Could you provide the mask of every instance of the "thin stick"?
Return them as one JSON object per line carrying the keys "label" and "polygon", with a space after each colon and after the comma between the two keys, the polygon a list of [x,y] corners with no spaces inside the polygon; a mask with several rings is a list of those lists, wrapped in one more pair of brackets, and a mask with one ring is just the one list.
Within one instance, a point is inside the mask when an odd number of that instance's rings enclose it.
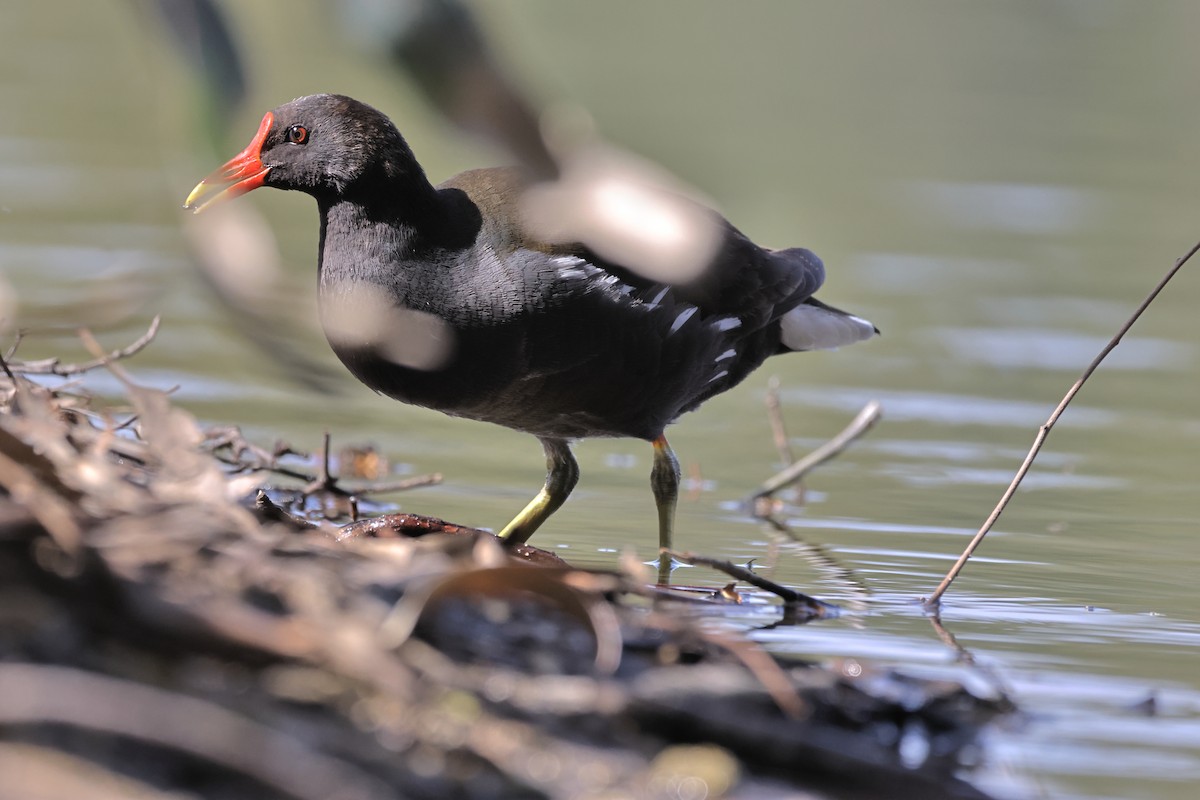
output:
{"label": "thin stick", "polygon": [[669,552],[670,557],[685,564],[707,566],[758,588],[776,595],[789,605],[804,605],[817,616],[823,616],[828,612],[829,606],[821,601],[765,578],[744,567],[739,566],[727,561],[689,553]]}
{"label": "thin stick", "polygon": [[77,364],[63,364],[56,358],[27,362],[13,362],[10,366],[13,371],[22,374],[51,374],[59,376],[67,376],[83,373],[118,360],[132,356],[142,350],[156,337],[160,324],[160,316],[155,315],[146,333],[130,344],[106,354],[93,351],[96,356],[93,360]]}
{"label": "thin stick", "polygon": [[799,480],[812,469],[840,454],[846,447],[870,429],[881,416],[881,404],[877,401],[871,400],[844,430],[800,460],[792,464],[765,482],[748,500],[752,504]]}
{"label": "thin stick", "polygon": [[442,473],[430,473],[411,477],[388,483],[370,484],[355,489],[353,493],[359,496],[363,496],[397,492],[428,486],[437,485],[443,481]]}
{"label": "thin stick", "polygon": [[3,357],[6,362],[12,360],[16,353],[18,348],[26,335],[24,330],[20,329],[16,331],[13,343]]}
{"label": "thin stick", "polygon": [[3,369],[4,374],[8,377],[9,380],[15,384],[16,379],[8,364],[8,357],[0,357],[0,365]]}
{"label": "thin stick", "polygon": [[935,606],[998,519],[1027,473],[1052,428],[1075,396],[1109,353],[1119,344],[1123,337],[1175,275],[1200,249],[1199,240],[1171,268],[1084,371],[1079,379],[1072,385],[1048,419],[1039,429],[1032,446],[997,505],[934,592],[922,602],[928,607]]}
{"label": "thin stick", "polygon": [[794,463],[795,459],[791,448],[782,413],[780,399],[780,382],[778,376],[772,376],[769,380],[765,400],[768,420],[776,448],[785,467]]}
{"label": "thin stick", "polygon": [[331,434],[327,429],[323,434],[323,442],[320,480],[327,484],[331,483],[335,480],[330,473],[331,449]]}

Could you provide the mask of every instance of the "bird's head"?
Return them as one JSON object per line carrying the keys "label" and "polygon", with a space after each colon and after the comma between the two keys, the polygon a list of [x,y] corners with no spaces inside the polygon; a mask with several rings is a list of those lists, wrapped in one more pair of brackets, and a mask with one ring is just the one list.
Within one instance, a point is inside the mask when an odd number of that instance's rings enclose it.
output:
{"label": "bird's head", "polygon": [[195,212],[263,186],[303,191],[320,199],[342,197],[364,186],[374,185],[421,173],[420,169],[401,134],[384,114],[363,103],[341,95],[319,94],[298,98],[265,114],[250,145],[196,185],[184,205]]}

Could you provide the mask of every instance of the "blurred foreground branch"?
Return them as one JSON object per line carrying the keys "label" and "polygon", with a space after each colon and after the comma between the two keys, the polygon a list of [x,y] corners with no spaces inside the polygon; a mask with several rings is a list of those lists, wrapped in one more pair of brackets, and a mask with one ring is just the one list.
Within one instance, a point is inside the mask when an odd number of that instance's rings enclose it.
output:
{"label": "blurred foreground branch", "polygon": [[27,375],[48,375],[65,376],[78,375],[100,367],[108,363],[130,357],[137,354],[154,340],[160,327],[160,316],[156,315],[151,322],[146,332],[130,344],[85,362],[63,364],[59,358],[54,357],[33,361],[14,360],[15,353],[25,335],[18,334],[16,341],[2,359],[11,380],[12,373]]}

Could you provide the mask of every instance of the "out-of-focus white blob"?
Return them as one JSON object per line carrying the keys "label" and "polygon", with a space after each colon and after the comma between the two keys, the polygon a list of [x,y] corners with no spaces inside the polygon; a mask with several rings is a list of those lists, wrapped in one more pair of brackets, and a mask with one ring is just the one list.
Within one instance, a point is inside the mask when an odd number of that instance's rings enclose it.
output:
{"label": "out-of-focus white blob", "polygon": [[[522,197],[522,220],[531,236],[554,244],[581,243],[605,259],[622,266],[647,279],[670,284],[685,284],[701,276],[714,260],[726,231],[721,220],[695,193],[657,165],[588,137],[556,137],[548,130],[547,137],[560,165],[560,179],[531,186]],[[562,138],[574,138],[575,142],[562,143]]]}
{"label": "out-of-focus white blob", "polygon": [[856,316],[817,306],[801,304],[781,318],[781,340],[785,346],[794,351],[832,349],[850,345],[874,337],[877,333],[873,324]]}
{"label": "out-of-focus white blob", "polygon": [[224,307],[231,312],[230,317],[237,330],[261,349],[271,363],[284,371],[294,382],[323,393],[337,392],[342,385],[343,376],[309,354],[308,343],[316,334],[312,300],[293,297],[276,240],[266,220],[248,204],[210,206],[203,215],[187,215],[183,225],[198,271]]}
{"label": "out-of-focus white blob", "polygon": [[453,356],[456,342],[453,328],[438,316],[421,311],[397,307],[388,297],[386,288],[359,282],[339,286],[336,294],[322,296],[321,321],[327,337],[335,349],[347,348],[372,350],[377,356],[400,366],[425,371],[437,370],[445,366]]}
{"label": "out-of-focus white blob", "polygon": [[221,296],[238,309],[269,306],[279,289],[284,273],[276,242],[265,220],[246,205],[236,208],[217,205],[206,210],[206,214],[187,216],[184,226],[185,233],[202,268]]}

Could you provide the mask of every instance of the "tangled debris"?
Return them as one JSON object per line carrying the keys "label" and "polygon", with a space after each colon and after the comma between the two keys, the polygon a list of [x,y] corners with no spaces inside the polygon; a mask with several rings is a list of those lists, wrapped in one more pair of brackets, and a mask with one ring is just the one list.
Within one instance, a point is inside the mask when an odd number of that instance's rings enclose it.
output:
{"label": "tangled debris", "polygon": [[[534,548],[509,553],[489,534],[414,515],[393,515],[340,526],[303,518],[258,490],[279,470],[281,450],[259,450],[229,431],[205,431],[161,391],[140,386],[114,363],[129,347],[88,366],[112,369],[125,386],[129,410],[114,412],[80,391],[42,385],[9,353],[0,394],[0,796],[151,798],[335,798],[866,797],[873,796],[984,797],[959,777],[983,725],[1005,709],[958,686],[883,673],[860,674],[772,656],[749,640],[703,622],[740,594],[733,585],[706,598],[646,586],[640,570],[579,571]],[[792,623],[823,615],[830,607],[786,589],[782,613]],[[319,475],[291,475],[311,491],[336,488],[326,464]]]}

